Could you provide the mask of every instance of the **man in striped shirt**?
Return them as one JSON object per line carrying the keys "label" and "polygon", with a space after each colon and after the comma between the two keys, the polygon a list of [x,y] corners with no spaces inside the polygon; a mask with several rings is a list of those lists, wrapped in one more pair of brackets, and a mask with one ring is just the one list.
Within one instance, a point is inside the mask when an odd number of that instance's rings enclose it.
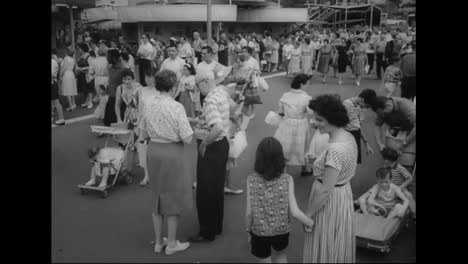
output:
{"label": "man in striped shirt", "polygon": [[224,187],[226,172],[226,167],[229,151],[229,144],[227,138],[229,127],[229,114],[230,107],[227,92],[220,86],[216,86],[214,72],[206,72],[196,76],[196,82],[202,94],[206,95],[200,120],[195,130],[198,146],[197,174],[196,197],[196,202],[200,229],[198,235],[190,239],[191,242],[206,242],[213,241],[216,235],[220,235],[222,231],[224,204]]}
{"label": "man in striped shirt", "polygon": [[357,96],[347,99],[343,103],[347,110],[350,121],[348,125],[344,128],[349,132],[355,137],[358,149],[358,159],[357,163],[361,165],[361,138],[365,145],[367,150],[368,155],[374,152],[366,138],[361,131],[362,124],[362,120],[364,120],[364,113],[363,109],[369,106],[364,102],[371,100],[376,97],[376,91],[369,89],[365,89]]}

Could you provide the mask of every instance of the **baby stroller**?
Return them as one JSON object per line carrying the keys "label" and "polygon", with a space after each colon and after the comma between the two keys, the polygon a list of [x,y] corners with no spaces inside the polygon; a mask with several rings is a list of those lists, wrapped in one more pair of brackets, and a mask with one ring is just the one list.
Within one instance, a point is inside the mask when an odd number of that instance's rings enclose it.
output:
{"label": "baby stroller", "polygon": [[[116,183],[123,183],[127,185],[131,184],[133,182],[133,178],[131,176],[127,171],[122,168],[122,164],[124,163],[130,144],[134,139],[134,134],[132,130],[121,128],[116,127],[96,126],[91,126],[92,133],[98,133],[107,135],[107,137],[104,148],[108,146],[109,140],[112,135],[113,139],[119,136],[129,135],[128,138],[128,142],[125,146],[122,158],[118,161],[105,164],[110,166],[110,170],[109,175],[107,182],[107,186],[101,188],[96,185],[90,186],[83,184],[79,184],[78,187],[80,190],[82,195],[84,195],[90,191],[99,191],[103,199],[108,196],[108,192],[114,187]],[[96,163],[92,161],[93,167]]]}

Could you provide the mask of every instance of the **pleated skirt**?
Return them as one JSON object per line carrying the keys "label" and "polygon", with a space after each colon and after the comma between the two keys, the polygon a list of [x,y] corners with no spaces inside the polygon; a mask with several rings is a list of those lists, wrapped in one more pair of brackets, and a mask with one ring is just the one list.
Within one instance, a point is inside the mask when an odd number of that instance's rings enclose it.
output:
{"label": "pleated skirt", "polygon": [[[356,259],[356,246],[354,220],[353,200],[351,187],[349,182],[341,187],[335,187],[332,192],[329,199],[326,203],[312,218],[315,222],[311,233],[305,233],[305,237],[303,259],[303,263],[355,263]],[[316,193],[322,185],[317,179],[313,184],[309,202],[309,206]]]}

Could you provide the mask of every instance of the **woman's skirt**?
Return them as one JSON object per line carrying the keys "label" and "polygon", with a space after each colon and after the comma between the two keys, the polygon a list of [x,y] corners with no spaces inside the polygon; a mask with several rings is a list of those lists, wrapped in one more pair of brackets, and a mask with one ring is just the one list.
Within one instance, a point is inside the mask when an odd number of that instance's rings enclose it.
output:
{"label": "woman's skirt", "polygon": [[357,55],[359,56],[355,56],[352,67],[353,67],[354,73],[354,74],[358,76],[360,75],[364,75],[365,73],[364,69],[365,65],[365,61],[366,55]]}
{"label": "woman's skirt", "polygon": [[346,69],[349,63],[348,62],[348,57],[346,56],[338,56],[338,72],[341,73],[345,73],[346,71]]}
{"label": "woman's skirt", "polygon": [[189,212],[192,208],[193,203],[192,184],[192,179],[191,174],[196,172],[189,171],[189,165],[184,161],[194,157],[188,157],[188,153],[185,148],[183,143],[158,143],[150,141],[147,150],[147,168],[152,191],[153,213],[164,215],[179,215],[185,212]]}
{"label": "woman's skirt", "polygon": [[298,56],[292,56],[290,61],[289,64],[288,69],[288,73],[299,73],[301,72],[300,63],[300,57]]}
{"label": "woman's skirt", "polygon": [[191,99],[190,95],[188,91],[185,91],[181,93],[179,98],[179,102],[184,106],[186,114],[189,117],[195,117],[194,105]]}
{"label": "woman's skirt", "polygon": [[274,137],[279,140],[283,148],[284,155],[287,161],[286,164],[289,165],[305,165],[305,153],[307,153],[310,145],[311,137],[311,133],[309,123],[306,118],[300,119],[295,119],[284,117],[279,125]]}
{"label": "woman's skirt", "polygon": [[318,64],[317,71],[323,74],[328,74],[329,70],[330,70],[330,66],[331,54],[321,54],[319,60]]}
{"label": "woman's skirt", "polygon": [[61,95],[66,96],[76,96],[77,94],[77,81],[73,72],[71,71],[65,71],[65,72],[62,79],[61,91]]}
{"label": "woman's skirt", "polygon": [[301,56],[301,65],[302,71],[303,73],[308,75],[312,75],[312,56],[310,55]]}
{"label": "woman's skirt", "polygon": [[[305,239],[303,255],[303,263],[355,263],[356,259],[356,245],[354,221],[353,197],[350,184],[349,182],[343,186],[334,188],[331,193],[330,197],[323,207],[312,217],[314,224],[310,233],[305,233]],[[317,179],[313,184],[309,200],[309,206],[322,185]]]}
{"label": "woman's skirt", "polygon": [[86,75],[85,73],[81,73],[77,75],[77,92],[81,94],[82,93],[86,93],[87,89]]}

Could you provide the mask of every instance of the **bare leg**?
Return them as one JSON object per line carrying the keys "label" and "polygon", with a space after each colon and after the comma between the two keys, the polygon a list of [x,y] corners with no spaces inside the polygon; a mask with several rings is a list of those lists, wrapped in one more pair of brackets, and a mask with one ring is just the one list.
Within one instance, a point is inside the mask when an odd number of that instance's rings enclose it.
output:
{"label": "bare leg", "polygon": [[392,210],[390,212],[387,217],[388,219],[392,219],[400,216],[404,214],[402,214],[403,206],[400,204],[396,204]]}
{"label": "bare leg", "polygon": [[90,174],[90,180],[86,183],[85,184],[86,186],[90,186],[95,184],[96,180],[95,168],[93,167]]}
{"label": "bare leg", "polygon": [[155,247],[161,248],[162,242],[163,244],[162,237],[162,228],[163,220],[162,215],[152,213],[152,218],[155,235]]}
{"label": "bare leg", "polygon": [[72,96],[67,96],[67,99],[69,108],[67,108],[67,110],[72,108],[73,106]]}
{"label": "bare leg", "polygon": [[110,167],[106,166],[102,169],[102,178],[101,182],[98,187],[101,188],[103,188],[108,185],[107,184],[109,173],[109,168]]}
{"label": "bare leg", "polygon": [[168,216],[168,246],[172,248],[176,246],[176,236],[178,221],[178,216]]}
{"label": "bare leg", "polygon": [[413,217],[416,217],[416,203],[412,194],[406,189],[404,191],[403,189],[403,194],[408,198],[409,202],[409,206],[411,211],[413,215]]}
{"label": "bare leg", "polygon": [[341,86],[343,79],[343,75],[344,74],[340,73],[338,75],[339,81],[338,82]]}
{"label": "bare leg", "polygon": [[226,170],[226,174],[225,187],[229,189],[231,189],[231,183],[232,185],[230,174],[231,176],[230,171],[231,170]]}
{"label": "bare leg", "polygon": [[358,75],[357,77],[357,81],[356,82],[357,86],[360,86],[361,76],[362,75]]}
{"label": "bare leg", "polygon": [[63,109],[58,99],[55,100],[53,100],[52,103],[54,104],[55,108],[57,111],[59,120],[56,121],[64,121],[64,118]]}
{"label": "bare leg", "polygon": [[272,257],[272,263],[288,263],[287,258],[287,256],[285,250],[277,251],[274,250],[273,249],[271,259]]}

